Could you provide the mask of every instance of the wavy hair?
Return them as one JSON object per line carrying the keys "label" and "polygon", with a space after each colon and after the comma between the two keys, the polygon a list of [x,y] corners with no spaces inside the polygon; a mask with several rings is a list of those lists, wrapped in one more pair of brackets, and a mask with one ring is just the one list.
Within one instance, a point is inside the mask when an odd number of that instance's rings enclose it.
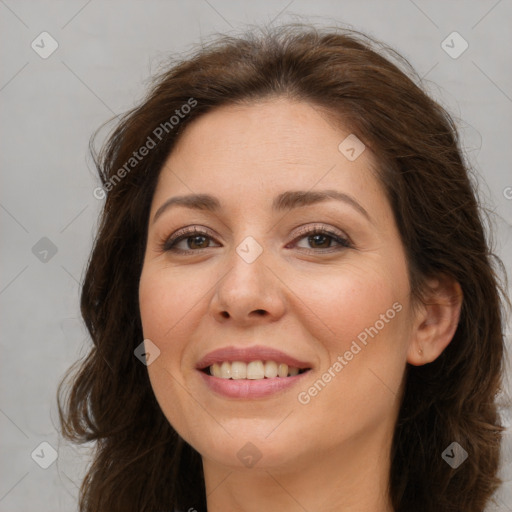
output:
{"label": "wavy hair", "polygon": [[[455,123],[448,113],[422,90],[421,83],[408,62],[387,47],[362,34],[339,28],[316,28],[310,25],[296,24],[248,32],[241,36],[220,36],[165,68],[155,79],[143,102],[120,119],[99,154],[93,152],[106,200],[81,291],[81,312],[93,343],[87,356],[72,367],[59,385],[57,396],[62,434],[75,443],[95,441],[95,453],[80,491],[80,512],[151,512],[176,508],[207,511],[201,456],[169,425],[156,400],[145,368],[133,354],[143,338],[138,301],[138,288],[146,242],[149,211],[160,170],[184,129],[195,119],[220,106],[282,96],[316,105],[360,138],[377,158],[377,173],[391,205],[407,257],[412,296],[418,301],[424,299],[426,279],[443,273],[459,282],[464,296],[458,327],[450,344],[434,362],[421,366],[406,365],[404,392],[392,444],[389,492],[395,512],[481,512],[501,482],[497,477],[502,427],[496,401],[504,372],[504,302],[511,306],[498,279],[504,265],[491,251],[484,226],[485,216],[460,147]],[[441,458],[441,452],[455,440],[470,454],[466,462],[454,470]],[[142,159],[130,160],[151,139],[155,144]],[[175,126],[169,119],[177,112],[186,112]]]}

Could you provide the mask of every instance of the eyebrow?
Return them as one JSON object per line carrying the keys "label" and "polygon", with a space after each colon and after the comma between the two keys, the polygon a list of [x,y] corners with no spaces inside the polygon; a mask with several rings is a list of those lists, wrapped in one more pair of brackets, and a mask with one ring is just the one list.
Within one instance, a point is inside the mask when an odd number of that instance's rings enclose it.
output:
{"label": "eyebrow", "polygon": [[[317,191],[287,191],[280,194],[274,198],[272,205],[272,209],[277,212],[288,211],[296,208],[303,207],[331,200],[337,200],[345,203],[349,205],[365,217],[368,221],[373,222],[369,214],[359,202],[354,198],[348,194],[334,190],[329,189]],[[218,212],[221,208],[221,204],[217,198],[208,194],[188,194],[190,195],[176,196],[168,199],[157,210],[153,218],[153,223],[167,210],[174,206],[180,206],[191,209]]]}

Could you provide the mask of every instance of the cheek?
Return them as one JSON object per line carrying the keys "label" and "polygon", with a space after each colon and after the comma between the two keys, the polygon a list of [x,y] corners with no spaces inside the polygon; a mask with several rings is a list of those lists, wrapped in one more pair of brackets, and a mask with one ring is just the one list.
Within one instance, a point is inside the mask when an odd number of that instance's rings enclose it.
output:
{"label": "cheek", "polygon": [[177,271],[164,267],[160,268],[156,267],[143,269],[139,286],[139,304],[144,337],[154,340],[158,345],[166,345],[169,339],[179,339],[179,333],[185,329],[189,330],[194,327],[191,322],[194,318],[194,309],[199,307],[204,291],[203,285],[199,275]]}
{"label": "cheek", "polygon": [[[393,309],[393,304],[399,302],[404,292],[399,278],[391,283],[388,273],[379,268],[373,268],[369,265],[364,266],[348,264],[342,268],[327,272],[322,276],[308,277],[302,280],[296,280],[294,290],[307,307],[302,320],[311,324],[307,330],[318,333],[318,339],[325,345],[329,352],[343,351],[362,333],[362,339],[366,329],[377,324],[378,331],[390,333],[397,308]],[[381,314],[386,318],[381,320]]]}
{"label": "cheek", "polygon": [[303,280],[297,292],[307,307],[302,319],[307,330],[313,333],[326,355],[318,376],[326,385],[313,383],[313,388],[304,389],[303,400],[312,400],[310,411],[320,414],[327,408],[349,430],[355,428],[350,419],[357,409],[361,421],[367,421],[375,425],[395,407],[404,372],[408,342],[407,304],[403,298],[407,296],[408,282],[405,270],[378,262],[366,261],[364,265],[350,263],[335,272],[330,272],[321,278]]}
{"label": "cheek", "polygon": [[403,290],[390,282],[386,275],[369,269],[348,269],[321,279],[308,279],[296,293],[303,299],[309,313],[303,315],[302,320],[307,330],[315,335],[319,345],[325,350],[326,356],[317,375],[317,379],[304,388],[298,399],[313,424],[311,431],[321,427],[318,422],[324,421],[328,410],[329,418],[347,436],[355,435],[359,429],[369,427],[374,428],[387,418],[398,404],[399,392],[405,367],[407,339],[407,306],[403,303]]}
{"label": "cheek", "polygon": [[195,327],[196,316],[193,309],[200,307],[199,303],[204,292],[194,280],[193,276],[184,277],[184,273],[179,274],[164,266],[149,265],[143,268],[139,284],[139,304],[144,338],[149,339],[156,344],[160,351],[159,357],[147,367],[148,373],[153,391],[162,411],[172,426],[179,432],[182,437],[189,441],[189,432],[193,430],[189,422],[194,420],[198,413],[194,408],[195,403],[184,390],[184,385],[181,365],[187,341]]}

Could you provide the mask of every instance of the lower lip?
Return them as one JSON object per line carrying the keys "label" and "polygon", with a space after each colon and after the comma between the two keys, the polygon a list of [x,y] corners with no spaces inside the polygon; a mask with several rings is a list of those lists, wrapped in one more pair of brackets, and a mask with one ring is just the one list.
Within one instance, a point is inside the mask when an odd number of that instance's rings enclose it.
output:
{"label": "lower lip", "polygon": [[310,370],[296,376],[269,378],[255,380],[245,379],[225,379],[212,376],[202,371],[199,371],[204,381],[211,390],[221,395],[231,398],[249,399],[266,397],[288,389],[298,383],[303,377],[309,373]]}

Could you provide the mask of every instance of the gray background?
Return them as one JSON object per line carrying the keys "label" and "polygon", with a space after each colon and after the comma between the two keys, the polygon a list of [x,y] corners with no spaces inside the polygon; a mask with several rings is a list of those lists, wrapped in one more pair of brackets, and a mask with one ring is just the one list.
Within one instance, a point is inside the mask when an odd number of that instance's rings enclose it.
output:
{"label": "gray background", "polygon": [[[247,24],[273,21],[277,24],[295,20],[294,14],[319,24],[342,22],[385,41],[405,55],[427,82],[428,91],[457,117],[469,160],[478,173],[483,202],[495,212],[496,250],[510,271],[512,248],[512,143],[511,1],[363,1],[317,0],[238,2],[228,0],[152,1],[36,1],[0,0],[0,54],[1,164],[0,219],[3,239],[0,281],[0,306],[2,310],[0,421],[1,444],[0,511],[76,511],[77,487],[85,469],[87,450],[74,447],[58,438],[55,387],[65,371],[89,346],[78,314],[79,287],[102,203],[92,195],[98,183],[88,152],[89,137],[103,122],[133,106],[141,98],[150,78],[170,53],[183,51],[215,32],[237,32]],[[457,59],[447,54],[441,43],[456,30],[470,46]],[[32,40],[42,48],[40,33],[47,30],[60,46],[45,60],[31,47]],[[497,494],[497,505],[489,510],[512,511],[512,489],[510,481]],[[512,450],[507,442],[502,477],[512,479]],[[48,442],[58,453],[58,459],[45,470],[35,463],[50,462],[51,450],[40,442]],[[463,41],[447,39],[452,53],[461,50]],[[510,411],[504,411],[505,422],[511,423]],[[46,51],[50,46],[49,39],[43,40]]]}

